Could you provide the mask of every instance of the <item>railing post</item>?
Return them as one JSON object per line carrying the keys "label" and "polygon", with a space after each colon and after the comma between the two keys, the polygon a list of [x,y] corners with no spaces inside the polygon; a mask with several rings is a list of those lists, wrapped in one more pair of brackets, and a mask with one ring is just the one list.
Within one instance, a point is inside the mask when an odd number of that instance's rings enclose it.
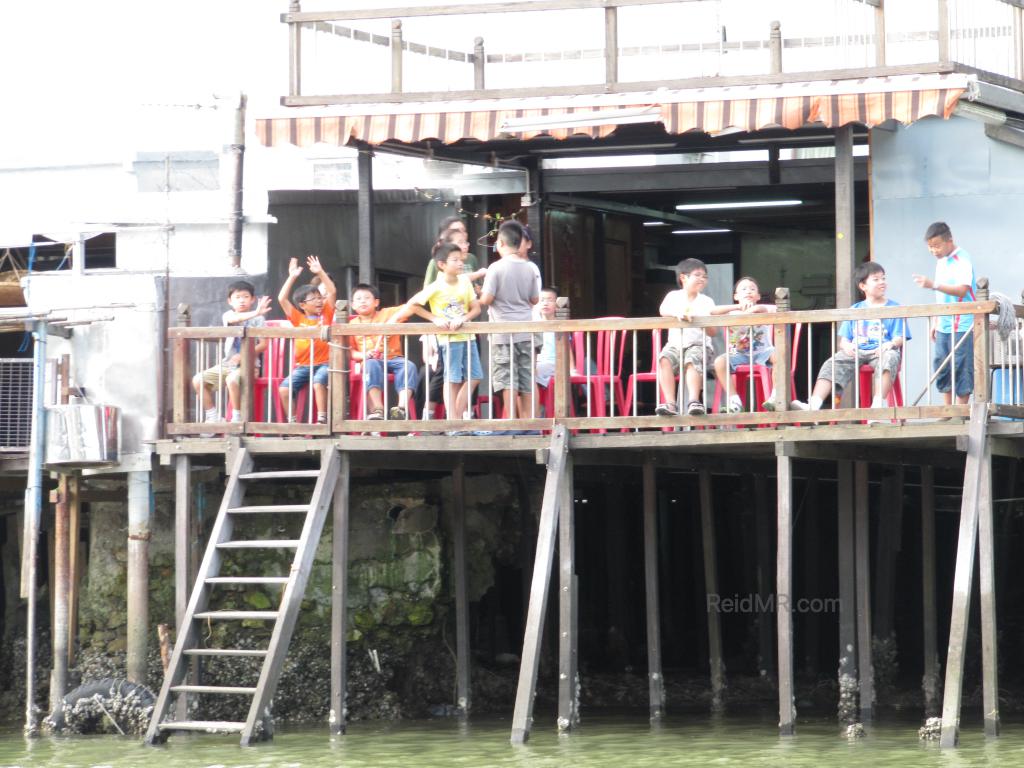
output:
{"label": "railing post", "polygon": [[[290,21],[289,26],[289,96],[301,96],[301,22]],[[290,0],[289,7],[289,13],[299,13],[301,9],[300,0]]]}
{"label": "railing post", "polygon": [[[789,324],[773,325],[774,331],[775,363],[772,367],[773,387],[775,391],[775,398],[776,410],[784,411],[789,409],[793,394],[791,390],[792,371],[791,373]],[[775,293],[777,312],[790,312],[790,290],[786,287],[777,287]]]}
{"label": "railing post", "polygon": [[[988,315],[979,313],[974,316],[973,330],[974,358],[974,396],[976,402],[990,402],[990,335]],[[978,301],[989,301],[989,279],[985,277],[977,277],[977,292],[976,296]]]}
{"label": "railing post", "polygon": [[770,74],[780,74],[782,71],[782,49],[781,26],[779,21],[773,20],[770,25],[769,47],[770,53]]}
{"label": "railing post", "polygon": [[[572,336],[571,332],[557,332],[556,337],[556,350],[555,373],[551,386],[555,386],[554,397],[554,417],[559,418],[569,417],[571,392],[570,378],[571,372],[571,344]],[[556,297],[556,320],[569,319],[569,297]]]}
{"label": "railing post", "polygon": [[486,61],[484,43],[483,37],[476,37],[474,41],[474,88],[477,90],[485,90],[485,65]]}
{"label": "railing post", "polygon": [[[187,421],[187,411],[189,384],[188,367],[189,353],[188,338],[175,338],[172,347],[171,381],[172,385],[172,422],[181,424]],[[190,324],[190,307],[186,304],[178,304],[177,326],[187,328]]]}
{"label": "railing post", "polygon": [[1013,66],[1013,74],[1016,79],[1024,79],[1024,8],[1013,6],[1012,11],[1013,42],[1012,44]]}
{"label": "railing post", "polygon": [[617,32],[617,8],[613,6],[605,8],[605,49],[606,71],[606,84],[613,84],[618,82],[618,55]]}
{"label": "railing post", "polygon": [[402,20],[394,19],[391,23],[391,93],[402,93],[403,40],[402,29]]}
{"label": "railing post", "polygon": [[948,0],[937,0],[938,22],[938,57],[939,63],[946,63],[950,61],[950,33]]}
{"label": "railing post", "polygon": [[874,10],[875,36],[875,64],[879,67],[885,66],[886,62],[886,37],[885,14],[885,1],[881,0]]}
{"label": "railing post", "polygon": [[[240,360],[241,378],[239,384],[239,407],[243,421],[254,421],[253,406],[253,400],[255,367],[254,340],[248,333],[248,328],[243,327],[243,335],[241,339]],[[271,397],[273,393],[268,386],[267,397]]]}
{"label": "railing post", "polygon": [[331,398],[329,407],[330,411],[330,429],[332,433],[339,431],[341,422],[346,419],[349,373],[349,336],[335,335],[329,338],[329,368],[331,384],[330,390]]}

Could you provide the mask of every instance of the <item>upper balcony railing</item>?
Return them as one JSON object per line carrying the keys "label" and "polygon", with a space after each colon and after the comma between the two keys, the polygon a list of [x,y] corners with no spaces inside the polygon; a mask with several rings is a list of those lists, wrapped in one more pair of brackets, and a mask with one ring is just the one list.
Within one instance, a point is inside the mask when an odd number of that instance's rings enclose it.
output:
{"label": "upper balcony railing", "polygon": [[289,27],[289,91],[282,103],[291,106],[369,101],[393,101],[516,95],[561,89],[570,94],[583,85],[608,91],[668,81],[802,73],[807,75],[907,65],[960,64],[1012,78],[1024,80],[1024,0],[925,0],[887,5],[881,0],[837,0],[826,3],[789,0],[768,3],[739,0],[529,0],[304,12],[296,0],[281,18]]}
{"label": "upper balcony railing", "polygon": [[[1024,306],[1015,306],[1014,330],[1005,337],[990,330],[988,316],[997,310],[979,279],[979,301],[952,305],[912,305],[852,310],[788,311],[788,290],[777,289],[778,312],[700,317],[689,323],[669,318],[612,318],[514,323],[469,323],[462,330],[476,335],[485,374],[468,418],[455,418],[445,412],[444,402],[419,402],[408,408],[407,418],[395,418],[390,409],[399,403],[391,384],[384,387],[380,418],[369,418],[367,378],[350,352],[362,346],[355,337],[380,337],[380,364],[401,367],[385,340],[396,337],[403,357],[417,367],[422,335],[439,335],[436,328],[422,323],[335,325],[325,328],[205,328],[173,327],[168,332],[172,344],[173,416],[166,430],[171,437],[205,434],[329,436],[335,434],[542,431],[559,422],[574,430],[632,431],[687,427],[720,428],[773,425],[899,423],[967,416],[968,405],[942,405],[931,384],[933,342],[925,324],[937,316],[969,314],[976,318],[968,359],[974,373],[974,400],[992,403],[993,414],[1024,419],[1021,355],[1024,332]],[[686,394],[682,381],[658,385],[659,350],[671,329],[698,329],[702,338],[715,338],[753,326],[767,326],[775,347],[774,365],[740,368],[738,382],[727,376],[715,389],[713,373],[716,351],[699,345],[701,394]],[[903,345],[891,393],[883,407],[871,407],[883,375],[857,353],[852,379],[842,394],[842,407],[830,397],[819,411],[795,410],[790,403],[799,396],[806,400],[819,376],[837,379],[837,368],[825,362],[837,352],[837,334],[843,321],[875,321],[867,326],[876,329],[892,317],[907,320],[911,338]],[[489,341],[496,333],[528,333],[534,342],[525,375],[533,382],[539,358],[547,364],[547,386],[533,385],[505,414],[492,384],[497,372]],[[235,422],[223,381],[210,381],[217,417],[203,422],[203,405],[191,384],[200,372],[215,367],[223,355],[224,339],[242,337],[239,388],[235,402],[240,414]],[[293,344],[299,338],[330,345],[324,416],[307,392],[283,383],[295,366]],[[705,415],[654,415],[657,404],[668,400],[686,405],[693,400],[701,402]],[[424,391],[430,392],[438,376],[427,368]],[[920,393],[908,391],[914,380],[927,383]],[[257,357],[254,345],[265,341],[266,349]],[[515,380],[516,372],[510,368],[505,379]],[[737,396],[740,410],[729,411]],[[949,361],[955,379],[956,356]],[[764,410],[769,399],[775,410]],[[814,354],[823,345],[828,353]]]}

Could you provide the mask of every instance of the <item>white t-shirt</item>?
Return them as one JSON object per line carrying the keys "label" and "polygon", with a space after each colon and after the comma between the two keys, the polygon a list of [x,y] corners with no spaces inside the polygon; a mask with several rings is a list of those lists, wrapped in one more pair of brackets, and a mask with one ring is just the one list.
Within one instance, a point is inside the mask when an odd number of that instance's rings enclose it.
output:
{"label": "white t-shirt", "polygon": [[[678,289],[668,293],[663,300],[659,312],[661,316],[670,316],[680,318],[687,315],[693,317],[710,315],[715,306],[715,301],[705,294],[699,294],[691,300],[687,296],[684,289]],[[668,344],[681,349],[694,345],[699,345],[703,342],[710,347],[712,342],[710,337],[700,328],[670,328],[668,338]]]}

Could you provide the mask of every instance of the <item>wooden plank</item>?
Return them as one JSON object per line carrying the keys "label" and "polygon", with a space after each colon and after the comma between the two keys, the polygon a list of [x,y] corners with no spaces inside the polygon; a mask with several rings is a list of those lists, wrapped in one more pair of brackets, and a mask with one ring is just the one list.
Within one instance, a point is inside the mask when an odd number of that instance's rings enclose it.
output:
{"label": "wooden plank", "polygon": [[331,432],[340,430],[340,426],[347,416],[349,388],[349,364],[350,358],[348,345],[331,343],[329,347],[330,395],[330,413],[329,420]]}
{"label": "wooden plank", "polygon": [[948,748],[955,747],[959,740],[959,726],[963,679],[963,671],[978,530],[978,503],[984,460],[987,424],[986,405],[977,403],[971,406],[971,419],[969,427],[969,443],[965,464],[964,481],[954,577],[953,596],[950,617],[950,631],[943,691],[942,722],[939,747]]}
{"label": "wooden plank", "polygon": [[357,192],[357,231],[358,253],[358,274],[360,283],[375,284],[375,280],[374,248],[375,238],[374,225],[375,211],[373,201],[373,152],[366,145],[358,149],[357,162],[358,187]]}
{"label": "wooden plank", "polygon": [[839,697],[838,716],[841,725],[857,722],[858,674],[856,604],[855,548],[854,506],[853,502],[854,484],[854,464],[850,461],[839,461],[837,465],[838,547],[837,557],[839,593]]}
{"label": "wooden plank", "polygon": [[853,137],[853,124],[849,123],[835,129],[835,259],[836,301],[837,307],[848,307],[855,301],[856,287],[853,280],[853,273],[855,262],[855,201],[854,178]]}
{"label": "wooden plank", "polygon": [[559,10],[579,10],[607,8],[611,6],[626,7],[664,4],[678,0],[523,0],[515,3],[467,3],[412,7],[407,6],[377,9],[362,9],[331,11],[281,13],[281,21],[288,23],[307,23],[321,21],[334,21],[423,17],[427,16],[468,15],[515,12],[533,12]]}
{"label": "wooden plank", "polygon": [[658,566],[657,493],[655,464],[651,455],[646,454],[642,470],[643,505],[644,566],[645,580],[647,653],[649,686],[649,710],[651,720],[660,720],[664,714],[664,684],[662,666]]}
{"label": "wooden plank", "polygon": [[[253,419],[254,388],[256,365],[256,356],[254,350],[254,340],[250,336],[242,339],[240,346],[240,364],[241,375],[239,383],[239,410],[242,415],[243,421]],[[265,396],[271,398],[274,394],[268,391]]]}
{"label": "wooden plank", "polygon": [[568,417],[570,412],[570,405],[572,395],[570,381],[570,350],[571,336],[567,333],[556,333],[556,373],[549,385],[555,387],[554,396],[554,416],[561,419]]}
{"label": "wooden plank", "polygon": [[617,8],[613,5],[606,5],[605,10],[605,84],[613,84],[618,82],[618,33]]}
{"label": "wooden plank", "polygon": [[862,722],[870,722],[873,714],[875,695],[874,689],[872,649],[870,552],[869,481],[869,463],[859,461],[854,464],[854,519],[857,641],[859,685],[859,709]]}
{"label": "wooden plank", "polygon": [[[755,516],[757,590],[762,605],[770,604],[773,592],[772,565],[774,542],[772,519],[772,514],[768,504],[767,477],[762,473],[755,473],[753,477]],[[759,611],[757,615],[758,631],[758,669],[761,676],[768,680],[775,680],[775,659],[772,620],[771,614],[767,611]]]}
{"label": "wooden plank", "polygon": [[979,590],[981,615],[982,672],[984,733],[987,738],[999,737],[1000,725],[998,689],[998,654],[995,585],[992,474],[992,456],[987,439],[979,474],[978,509]]}
{"label": "wooden plank", "polygon": [[344,735],[347,725],[347,619],[348,558],[350,527],[350,490],[351,460],[348,452],[341,452],[339,474],[333,497],[331,625],[331,670],[329,728],[332,735]]}
{"label": "wooden plank", "polygon": [[565,479],[561,484],[561,498],[559,504],[559,640],[558,731],[566,732],[579,726],[579,695],[580,685],[577,654],[578,648],[577,601],[575,565],[575,531],[574,512],[573,455],[567,453],[564,464]]}
{"label": "wooden plank", "polygon": [[777,532],[776,577],[776,604],[778,660],[779,730],[781,736],[794,736],[796,716],[793,661],[792,578],[792,540],[793,518],[792,479],[792,459],[784,455],[777,455]]}
{"label": "wooden plank", "polygon": [[791,457],[814,460],[844,462],[845,461],[873,461],[885,466],[908,465],[917,466],[926,463],[934,467],[959,470],[962,466],[962,458],[955,452],[922,448],[919,443],[915,443],[898,447],[882,445],[846,444],[829,441],[812,445],[804,443],[792,442],[786,443],[786,448]]}
{"label": "wooden plank", "polygon": [[923,641],[924,671],[922,685],[926,718],[935,716],[939,710],[940,676],[940,663],[937,642],[936,571],[935,508],[934,467],[923,465],[920,469],[921,475],[921,531],[922,561]]}
{"label": "wooden plank", "polygon": [[528,740],[531,727],[540,649],[547,603],[562,490],[566,479],[565,465],[568,454],[568,436],[565,427],[556,426],[552,434],[538,533],[530,595],[512,725],[511,743],[524,743]]}
{"label": "wooden plank", "polygon": [[[167,329],[168,338],[174,340],[221,340],[229,338],[239,338],[247,335],[247,329],[242,326],[211,326],[207,327],[175,326]],[[278,328],[277,330],[286,331],[288,328]]]}
{"label": "wooden plank", "polygon": [[188,341],[184,339],[174,339],[172,343],[171,377],[172,395],[172,418],[175,423],[184,423],[188,420],[189,366]]}
{"label": "wooden plank", "polygon": [[718,581],[716,542],[712,501],[711,473],[703,468],[699,473],[700,510],[706,606],[708,625],[708,642],[712,698],[711,707],[713,712],[719,712],[724,709],[725,671],[722,649],[721,616],[717,607],[720,596]]}
{"label": "wooden plank", "polygon": [[[975,402],[987,402],[992,399],[990,390],[991,384],[991,369],[990,365],[991,335],[987,315],[979,314],[974,316],[973,329],[973,350],[974,384],[973,397]],[[988,298],[988,279],[984,277],[978,277],[977,284],[979,297]]]}
{"label": "wooden plank", "polygon": [[[185,623],[190,587],[189,558],[191,537],[192,480],[191,475],[191,457],[187,455],[175,456],[175,517],[174,550],[175,619],[179,637]],[[188,706],[187,693],[183,692],[178,695],[176,703],[176,720],[186,720],[188,716]],[[189,683],[198,684],[198,664],[194,659],[190,664]]]}
{"label": "wooden plank", "polygon": [[[792,379],[789,362],[791,358],[790,347],[792,327],[787,325],[774,325],[772,329],[776,360],[785,361],[781,364],[772,367],[772,384],[774,391],[775,411],[780,412],[787,411],[795,393],[791,392]],[[776,304],[780,310],[788,310],[790,306],[790,298],[789,289],[785,287],[779,287],[775,289]]]}
{"label": "wooden plank", "polygon": [[469,714],[471,706],[470,660],[471,656],[469,633],[469,614],[466,553],[465,486],[465,462],[460,458],[452,474],[454,503],[453,532],[456,630],[456,704],[463,715]]}
{"label": "wooden plank", "polygon": [[49,698],[51,711],[58,706],[67,691],[68,675],[68,651],[69,641],[68,620],[69,616],[68,603],[68,590],[70,575],[68,559],[69,545],[68,475],[62,472],[59,476],[55,500],[53,534],[54,549],[51,593],[53,608],[52,627],[52,661]]}

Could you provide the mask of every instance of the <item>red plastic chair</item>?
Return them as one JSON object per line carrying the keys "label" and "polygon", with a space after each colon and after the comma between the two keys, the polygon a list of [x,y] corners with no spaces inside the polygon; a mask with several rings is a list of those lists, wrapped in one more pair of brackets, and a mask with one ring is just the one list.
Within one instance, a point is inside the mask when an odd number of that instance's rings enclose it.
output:
{"label": "red plastic chair", "polygon": [[[623,415],[632,415],[631,407],[635,396],[637,383],[657,383],[659,359],[662,346],[661,329],[652,329],[652,358],[650,371],[644,372],[635,372],[628,377],[625,388]],[[660,390],[658,390],[658,399],[660,402]]]}
{"label": "red plastic chair", "polygon": [[[748,409],[747,397],[749,390],[749,380],[752,376],[754,380],[754,398],[756,406],[754,410],[763,411],[763,404],[773,390],[773,381],[772,370],[770,366],[759,364],[742,364],[737,366],[734,372],[736,376],[737,384],[734,394],[738,394]],[[795,323],[793,333],[790,365],[791,379],[791,393],[795,393],[796,388],[795,373],[798,361],[799,344],[802,331],[802,323]],[[716,387],[715,397],[713,407],[713,412],[721,412],[724,396],[725,386],[720,383]]]}
{"label": "red plastic chair", "polygon": [[[616,415],[623,415],[627,413],[622,375],[626,336],[625,332],[606,330],[596,332],[597,339],[596,360],[597,374],[571,373],[570,380],[571,385],[579,385],[590,391],[584,392],[591,402],[590,415],[600,417],[610,415],[607,404],[606,387],[610,389]],[[577,331],[573,333],[574,354],[577,368],[588,366],[585,332]],[[622,319],[620,318],[600,318],[604,319]]]}
{"label": "red plastic chair", "polygon": [[[860,376],[859,389],[859,408],[869,408],[873,398],[875,371],[870,365],[865,364],[860,366],[859,372]],[[891,407],[903,407],[903,396],[898,372],[894,378],[887,399],[887,404]]]}
{"label": "red plastic chair", "polygon": [[[261,369],[259,375],[253,380],[253,411],[248,420],[257,422],[264,421],[271,422],[280,409],[277,397],[277,390],[280,383],[284,378],[287,361],[287,338],[267,338],[267,346],[261,354]],[[265,327],[292,327],[288,321],[277,320],[268,320]]]}

